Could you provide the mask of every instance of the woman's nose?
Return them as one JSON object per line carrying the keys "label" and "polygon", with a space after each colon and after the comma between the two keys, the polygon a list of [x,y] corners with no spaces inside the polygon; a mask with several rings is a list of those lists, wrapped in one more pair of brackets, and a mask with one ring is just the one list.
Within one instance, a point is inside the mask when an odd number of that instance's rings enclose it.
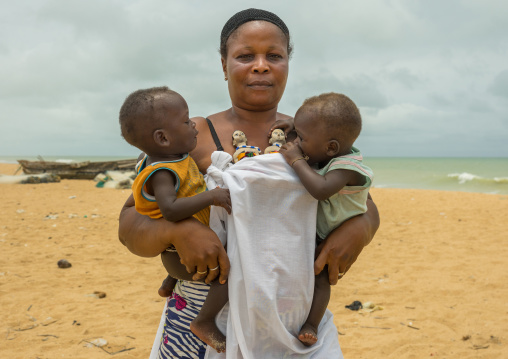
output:
{"label": "woman's nose", "polygon": [[269,68],[267,60],[265,57],[266,56],[257,56],[255,59],[255,61],[253,67],[253,72],[262,73],[268,72],[269,70]]}

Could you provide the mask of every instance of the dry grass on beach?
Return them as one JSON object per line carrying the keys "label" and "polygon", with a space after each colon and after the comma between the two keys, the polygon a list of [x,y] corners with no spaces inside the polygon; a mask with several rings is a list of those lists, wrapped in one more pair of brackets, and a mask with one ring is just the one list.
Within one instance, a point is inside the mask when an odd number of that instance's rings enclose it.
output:
{"label": "dry grass on beach", "polygon": [[[375,239],[364,251],[355,265],[332,291],[330,309],[334,314],[342,349],[346,359],[411,358],[507,358],[508,273],[505,263],[508,253],[506,242],[508,205],[508,196],[419,190],[373,189],[372,194],[381,212],[382,225]],[[59,183],[15,185],[0,185],[1,202],[0,247],[0,358],[147,358],[164,304],[156,291],[165,273],[158,258],[139,258],[128,252],[117,239],[118,213],[130,190],[95,189],[93,181],[63,181]],[[344,307],[355,300],[369,301],[384,309],[371,311],[350,311]],[[17,165],[0,164],[0,174],[13,174]],[[108,344],[101,348],[86,345],[98,337],[107,340]],[[72,264],[71,268],[59,269],[56,262],[65,258]],[[102,299],[94,292],[102,292],[107,295]]]}

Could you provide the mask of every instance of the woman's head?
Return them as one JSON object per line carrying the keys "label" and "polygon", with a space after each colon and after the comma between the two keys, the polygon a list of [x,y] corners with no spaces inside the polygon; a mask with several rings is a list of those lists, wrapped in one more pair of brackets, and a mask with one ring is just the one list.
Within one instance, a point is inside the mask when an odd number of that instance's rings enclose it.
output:
{"label": "woman's head", "polygon": [[289,45],[289,32],[283,22],[274,14],[262,10],[250,9],[236,14],[227,22],[221,34],[222,64],[225,78],[228,82],[228,87],[231,99],[234,106],[250,111],[264,111],[276,108],[284,92],[287,80],[288,72],[289,53],[291,49]]}
{"label": "woman's head", "polygon": [[264,10],[251,8],[239,12],[232,16],[226,23],[221,31],[220,42],[220,53],[223,58],[226,58],[228,49],[227,44],[230,37],[234,35],[237,29],[244,24],[251,21],[264,21],[269,22],[277,26],[285,36],[287,43],[287,51],[289,56],[291,55],[292,49],[289,30],[283,21],[275,14]]}

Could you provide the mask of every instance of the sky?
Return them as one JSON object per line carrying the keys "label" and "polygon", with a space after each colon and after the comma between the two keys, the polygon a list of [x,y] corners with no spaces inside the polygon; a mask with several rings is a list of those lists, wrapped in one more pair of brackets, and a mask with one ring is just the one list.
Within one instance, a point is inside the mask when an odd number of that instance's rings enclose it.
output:
{"label": "sky", "polygon": [[137,156],[140,152],[126,143],[120,135],[118,112],[126,96],[137,89],[166,85],[178,92],[187,100],[191,116],[206,116],[226,109],[231,106],[218,52],[220,32],[225,22],[236,12],[251,7],[272,11],[282,18],[290,30],[294,48],[286,90],[279,107],[280,112],[293,115],[305,98],[330,91],[346,94],[359,106],[363,119],[363,130],[356,144],[366,156],[414,157],[508,157],[508,1],[414,0],[245,1],[165,0],[99,0],[77,1],[64,0],[14,1],[0,0],[0,156]]}

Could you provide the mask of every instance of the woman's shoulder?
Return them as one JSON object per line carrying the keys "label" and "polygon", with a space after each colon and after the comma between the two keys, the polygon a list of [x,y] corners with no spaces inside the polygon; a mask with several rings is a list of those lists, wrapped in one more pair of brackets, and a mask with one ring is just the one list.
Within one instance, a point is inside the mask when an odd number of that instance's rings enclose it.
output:
{"label": "woman's shoulder", "polygon": [[281,113],[277,112],[277,121],[282,120],[293,120],[293,116],[291,116]]}

